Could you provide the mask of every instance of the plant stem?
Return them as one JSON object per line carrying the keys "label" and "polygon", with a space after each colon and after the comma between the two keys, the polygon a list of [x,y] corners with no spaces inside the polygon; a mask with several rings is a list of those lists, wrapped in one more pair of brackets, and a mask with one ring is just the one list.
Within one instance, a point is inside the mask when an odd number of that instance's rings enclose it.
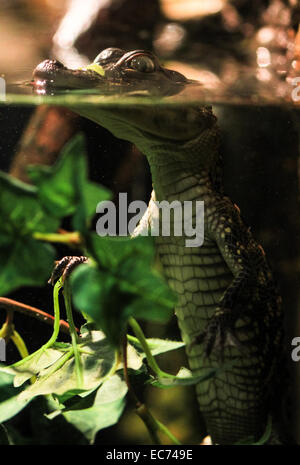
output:
{"label": "plant stem", "polygon": [[[0,337],[4,338],[6,342],[12,340],[18,351],[22,359],[28,356],[28,351],[25,343],[19,333],[15,330],[13,322],[13,310],[7,310],[7,315],[6,320],[4,324],[0,330]],[[30,379],[31,383],[35,382],[36,378],[34,375]]]}
{"label": "plant stem", "polygon": [[155,419],[158,429],[162,432],[176,445],[181,445],[181,442],[172,434],[168,428],[159,421]]}
{"label": "plant stem", "polygon": [[174,375],[167,373],[160,369],[154,357],[153,356],[149,347],[147,341],[141,328],[137,321],[133,318],[129,318],[128,322],[134,332],[144,351],[149,365],[150,367],[157,376],[165,378],[165,377],[170,378],[177,378]]}
{"label": "plant stem", "polygon": [[[152,440],[154,444],[158,445],[162,444],[160,439],[157,433],[160,431],[167,435],[173,444],[180,445],[180,443],[174,435],[170,432],[166,426],[165,426],[155,418],[149,410],[147,406],[139,401],[131,385],[128,374],[127,359],[127,340],[128,339],[124,338],[123,347],[123,354],[124,376],[129,392],[133,399],[135,403],[135,409],[136,413],[141,419],[145,425]],[[135,320],[134,321],[138,327],[139,326]]]}
{"label": "plant stem", "polygon": [[78,387],[79,389],[83,388],[84,383],[82,365],[79,347],[78,348],[76,329],[74,323],[72,312],[71,295],[71,291],[70,286],[67,279],[64,283],[64,297],[67,319],[69,324],[72,346],[74,351],[75,367]]}
{"label": "plant stem", "polygon": [[51,337],[48,342],[44,345],[41,347],[46,349],[47,348],[53,345],[54,343],[57,339],[59,333],[60,321],[60,316],[59,297],[59,293],[61,288],[63,287],[62,278],[60,278],[56,283],[53,290],[54,313],[54,322],[53,333]]}
{"label": "plant stem", "polygon": [[134,402],[136,406],[142,405],[141,404],[134,391],[131,385],[129,378],[128,370],[127,355],[127,341],[126,337],[124,337],[123,342],[122,352],[123,358],[123,369],[124,377],[128,390],[128,391]]}
{"label": "plant stem", "polygon": [[[14,330],[12,336],[11,334],[11,339],[16,347],[22,359],[26,358],[29,354],[25,343],[23,339],[20,335],[16,330]],[[33,384],[36,380],[36,376],[32,376],[30,379],[31,384]]]}
{"label": "plant stem", "polygon": [[153,443],[157,445],[161,445],[162,444],[159,438],[157,433],[158,431],[157,422],[146,406],[145,404],[141,404],[136,407],[136,412],[137,414],[141,419],[145,425],[151,438]]}
{"label": "plant stem", "polygon": [[9,310],[7,311],[6,320],[0,329],[0,338],[1,338],[5,339],[6,343],[9,341],[14,331],[13,316],[13,312]]}
{"label": "plant stem", "polygon": [[122,344],[123,354],[123,367],[124,377],[129,393],[133,400],[135,404],[135,412],[141,419],[144,423],[152,440],[154,444],[160,445],[161,443],[159,438],[157,434],[157,429],[153,418],[146,406],[140,402],[133,389],[130,382],[128,373],[127,354],[127,340],[125,336]]}
{"label": "plant stem", "polygon": [[29,354],[26,345],[24,341],[20,335],[16,330],[14,330],[12,336],[11,334],[11,339],[16,347],[22,359],[28,356]]}
{"label": "plant stem", "polygon": [[80,234],[81,233],[74,231],[76,232],[64,233],[65,234],[57,233],[43,233],[37,232],[33,233],[33,235],[34,239],[39,240],[50,242],[59,243],[63,243],[72,246],[77,246],[82,244],[82,238]]}
{"label": "plant stem", "polygon": [[174,445],[181,445],[181,442],[170,432],[168,428],[155,418],[151,412],[150,412],[145,404],[141,404],[136,408],[136,412],[142,420],[146,426],[151,437],[154,443],[161,445],[162,443],[159,438],[157,433],[160,432],[164,433],[171,441]]}
{"label": "plant stem", "polygon": [[50,339],[41,347],[36,351],[27,356],[21,360],[11,365],[12,367],[16,367],[21,365],[29,360],[38,353],[42,352],[53,345],[58,337],[60,325],[60,320],[59,297],[59,292],[63,285],[62,282],[62,277],[56,283],[53,289],[54,312],[54,326],[52,335]]}

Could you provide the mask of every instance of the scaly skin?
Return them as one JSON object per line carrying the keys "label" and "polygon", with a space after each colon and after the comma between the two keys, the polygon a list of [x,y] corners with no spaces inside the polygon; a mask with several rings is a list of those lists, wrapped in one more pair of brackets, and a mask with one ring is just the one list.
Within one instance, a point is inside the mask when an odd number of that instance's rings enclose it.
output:
{"label": "scaly skin", "polygon": [[227,370],[208,380],[197,385],[196,389],[199,405],[213,442],[220,444],[232,444],[251,436],[257,440],[263,434],[272,406],[272,391],[276,390],[276,379],[282,347],[282,320],[280,301],[262,248],[253,238],[249,230],[243,223],[238,208],[222,193],[218,171],[213,163],[209,170],[204,168],[200,160],[204,155],[218,164],[218,129],[212,112],[208,109],[198,109],[210,128],[201,131],[199,136],[182,144],[164,143],[155,146],[155,153],[151,154],[151,149],[145,150],[150,164],[156,200],[204,200],[205,210],[205,240],[201,247],[185,247],[185,237],[157,237],[157,248],[170,286],[178,295],[177,315],[183,339],[186,344],[190,367],[194,375],[202,375],[208,368],[232,365]]}
{"label": "scaly skin", "polygon": [[[206,423],[207,430],[216,444],[231,444],[251,436],[257,439],[262,435],[271,409],[271,390],[275,388],[274,383],[280,353],[282,330],[280,303],[263,250],[254,240],[251,234],[242,222],[237,206],[215,189],[209,173],[190,170],[182,163],[164,168],[158,163],[152,170],[154,188],[159,185],[159,199],[174,200],[205,200],[205,242],[200,248],[186,248],[184,237],[158,237],[157,242],[158,251],[170,286],[178,295],[179,299],[176,311],[183,339],[187,346],[187,354],[192,372],[196,375],[202,375],[207,368],[219,367],[222,362],[232,367],[196,387],[198,402]],[[199,139],[194,148],[196,157],[201,151],[201,143]],[[235,338],[229,338],[232,330]],[[205,355],[211,349],[210,356]],[[234,331],[235,322],[238,329]]]}
{"label": "scaly skin", "polygon": [[[138,105],[125,108],[121,106],[92,108],[87,106],[72,109],[104,126],[118,137],[131,141],[146,155],[150,165],[156,200],[174,201],[203,200],[205,207],[205,238],[202,247],[185,247],[186,237],[157,237],[157,247],[166,277],[170,286],[178,295],[177,315],[183,339],[186,344],[190,367],[194,375],[200,375],[212,367],[227,367],[216,376],[196,386],[199,406],[205,420],[208,433],[216,444],[232,444],[250,437],[258,440],[265,430],[268,419],[273,411],[273,395],[277,388],[276,371],[280,366],[282,339],[282,316],[279,297],[262,248],[254,239],[249,229],[242,222],[239,210],[222,191],[219,145],[219,130],[211,108],[188,105],[158,107]],[[150,222],[154,203],[151,199],[147,214]],[[184,80],[179,78],[180,86]]]}

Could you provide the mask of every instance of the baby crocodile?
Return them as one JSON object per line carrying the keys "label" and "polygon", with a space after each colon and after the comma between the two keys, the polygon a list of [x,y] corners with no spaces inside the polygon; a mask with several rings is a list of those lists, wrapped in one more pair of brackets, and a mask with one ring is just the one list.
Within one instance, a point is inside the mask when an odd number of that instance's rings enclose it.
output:
{"label": "baby crocodile", "polygon": [[[142,103],[132,105],[73,105],[71,109],[105,127],[117,137],[132,142],[146,155],[150,165],[154,190],[148,209],[148,218],[151,219],[154,197],[159,201],[204,201],[205,237],[202,247],[186,247],[185,236],[156,237],[157,249],[169,284],[179,297],[176,311],[190,366],[194,375],[201,375],[210,368],[227,367],[214,377],[198,384],[196,390],[199,406],[213,443],[232,444],[250,437],[255,441],[262,436],[273,415],[275,402],[279,403],[278,393],[282,347],[282,314],[280,300],[263,248],[254,239],[249,229],[242,221],[238,207],[223,194],[221,160],[219,149],[219,129],[211,107],[194,104],[149,105]],[[152,53],[139,50],[128,52],[118,49],[106,49],[100,53],[91,67],[85,70],[70,70],[57,61],[46,60],[34,70],[33,83],[35,87],[67,88],[92,87],[102,90],[113,89],[148,91],[157,95],[175,94],[189,83],[180,73],[163,68]]]}

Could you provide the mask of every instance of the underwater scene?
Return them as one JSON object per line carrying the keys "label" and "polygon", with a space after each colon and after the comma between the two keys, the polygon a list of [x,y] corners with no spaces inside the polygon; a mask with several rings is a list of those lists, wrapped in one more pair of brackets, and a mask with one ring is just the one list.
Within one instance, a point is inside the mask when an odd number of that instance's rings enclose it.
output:
{"label": "underwater scene", "polygon": [[158,452],[149,459],[191,460],[195,445],[300,445],[300,19],[299,0],[84,0],[0,0],[0,445],[86,445],[109,446],[105,459],[142,460],[141,446],[156,446]]}

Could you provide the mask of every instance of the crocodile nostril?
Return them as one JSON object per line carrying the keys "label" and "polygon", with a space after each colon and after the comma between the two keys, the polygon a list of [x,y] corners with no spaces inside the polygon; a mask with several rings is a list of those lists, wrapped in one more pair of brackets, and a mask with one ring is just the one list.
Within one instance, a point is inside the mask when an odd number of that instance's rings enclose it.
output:
{"label": "crocodile nostril", "polygon": [[58,69],[62,69],[66,67],[60,62],[56,60],[51,60],[47,59],[49,60],[45,60],[38,65],[35,69],[33,73],[33,77],[42,75],[43,74],[47,74],[52,73],[58,70]]}

